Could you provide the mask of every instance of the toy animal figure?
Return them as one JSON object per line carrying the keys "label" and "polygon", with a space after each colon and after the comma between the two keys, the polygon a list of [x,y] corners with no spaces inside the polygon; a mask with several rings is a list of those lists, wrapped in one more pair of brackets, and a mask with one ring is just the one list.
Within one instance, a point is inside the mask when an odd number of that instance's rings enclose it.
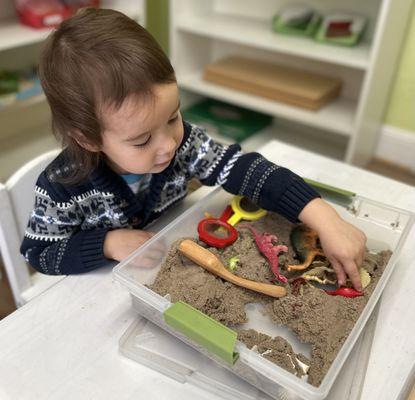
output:
{"label": "toy animal figure", "polygon": [[294,265],[288,265],[287,268],[289,271],[296,270],[303,270],[309,267],[314,260],[316,256],[325,256],[323,251],[318,245],[318,234],[306,225],[297,225],[292,231],[290,235],[291,242],[300,261],[300,264]]}
{"label": "toy animal figure", "polygon": [[282,252],[287,252],[288,250],[287,246],[283,245],[277,245],[278,238],[274,235],[266,233],[258,233],[254,227],[250,225],[246,224],[239,227],[241,228],[250,229],[254,237],[254,239],[259,250],[267,259],[271,265],[271,269],[273,273],[277,280],[283,283],[287,283],[287,278],[279,273],[279,262],[278,255]]}
{"label": "toy animal figure", "polygon": [[337,283],[336,273],[333,269],[328,267],[329,263],[321,263],[321,265],[315,267],[307,271],[300,276],[307,281],[314,281],[321,284],[325,285],[329,284],[334,285]]}

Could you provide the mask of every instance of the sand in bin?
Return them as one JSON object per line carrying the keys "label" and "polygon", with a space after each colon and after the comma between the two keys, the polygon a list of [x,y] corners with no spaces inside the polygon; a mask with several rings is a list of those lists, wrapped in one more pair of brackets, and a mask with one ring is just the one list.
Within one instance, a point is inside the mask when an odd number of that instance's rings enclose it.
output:
{"label": "sand in bin", "polygon": [[[371,283],[364,291],[364,296],[352,298],[328,295],[322,290],[305,284],[297,295],[291,293],[291,284],[286,284],[287,296],[277,299],[242,288],[227,282],[206,271],[179,253],[177,247],[182,239],[172,245],[153,284],[148,287],[163,296],[170,294],[172,302],[182,300],[227,326],[238,331],[238,338],[250,348],[256,345],[258,352],[268,359],[300,377],[305,374],[304,364],[310,365],[307,381],[314,386],[319,386],[326,373],[363,309],[374,289],[391,255],[391,251],[383,251],[377,254],[366,253],[363,266],[371,275]],[[209,248],[227,266],[230,258],[238,255],[239,261],[235,274],[247,279],[269,283],[274,277],[268,262],[259,252],[250,230],[242,228],[238,225],[239,238],[234,244],[224,249]],[[237,326],[247,322],[245,304],[261,302],[264,310],[275,323],[284,325],[294,333],[300,341],[311,345],[311,359],[301,354],[296,354],[289,343],[281,337],[272,337],[252,329],[244,330]],[[268,213],[266,217],[251,224],[260,232],[275,234],[279,239],[278,244],[288,245],[288,252],[280,255],[280,270],[289,279],[299,275],[305,271],[288,273],[284,266],[296,263],[295,254],[290,242],[289,235],[294,225],[277,214]]]}

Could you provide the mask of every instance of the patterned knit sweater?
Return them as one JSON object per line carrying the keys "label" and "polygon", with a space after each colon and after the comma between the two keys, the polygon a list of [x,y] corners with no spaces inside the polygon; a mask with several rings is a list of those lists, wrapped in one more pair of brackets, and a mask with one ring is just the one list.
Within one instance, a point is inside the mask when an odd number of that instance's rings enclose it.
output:
{"label": "patterned knit sweater", "polygon": [[202,128],[184,122],[184,138],[169,166],[161,173],[153,174],[147,196],[140,202],[124,180],[103,162],[96,168],[87,181],[71,186],[56,183],[56,178],[64,176],[70,172],[70,164],[64,151],[42,172],[37,181],[35,189],[35,203],[21,247],[21,252],[29,263],[40,272],[47,274],[71,274],[89,271],[108,264],[110,260],[104,258],[103,245],[106,233],[110,230],[121,228],[133,228],[142,229],[162,215],[167,208],[186,196],[187,192],[187,181],[196,177],[202,184],[210,186],[221,185],[227,192],[246,196],[265,209],[278,212],[291,221],[296,221],[299,213],[308,202],[319,195],[298,176],[287,169],[273,164],[257,153],[242,153],[238,144],[224,146],[212,140]]}

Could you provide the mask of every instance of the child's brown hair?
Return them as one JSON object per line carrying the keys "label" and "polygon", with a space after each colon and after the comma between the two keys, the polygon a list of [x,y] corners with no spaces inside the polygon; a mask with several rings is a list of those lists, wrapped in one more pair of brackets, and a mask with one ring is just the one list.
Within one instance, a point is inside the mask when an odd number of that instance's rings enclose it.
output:
{"label": "child's brown hair", "polygon": [[71,169],[71,174],[61,181],[72,183],[77,183],[88,177],[99,161],[100,153],[91,152],[79,145],[75,138],[80,136],[86,143],[99,146],[101,142],[101,134],[103,127],[100,111],[103,106],[118,108],[129,95],[134,95],[152,97],[151,89],[154,84],[172,83],[176,81],[173,69],[168,58],[152,36],[136,22],[119,12],[112,10],[90,8],[82,10],[71,18],[63,22],[47,39],[43,50],[39,67],[40,80],[52,112],[52,129],[68,152],[70,160],[76,167]]}

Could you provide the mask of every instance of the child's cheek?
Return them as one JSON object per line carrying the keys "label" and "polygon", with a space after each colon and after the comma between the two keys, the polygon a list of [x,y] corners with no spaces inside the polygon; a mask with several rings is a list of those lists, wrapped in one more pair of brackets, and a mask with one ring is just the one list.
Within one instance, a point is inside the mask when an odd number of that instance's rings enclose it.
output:
{"label": "child's cheek", "polygon": [[178,130],[177,139],[176,137],[177,147],[178,147],[182,141],[184,136],[184,132],[183,125],[180,118],[180,128]]}

